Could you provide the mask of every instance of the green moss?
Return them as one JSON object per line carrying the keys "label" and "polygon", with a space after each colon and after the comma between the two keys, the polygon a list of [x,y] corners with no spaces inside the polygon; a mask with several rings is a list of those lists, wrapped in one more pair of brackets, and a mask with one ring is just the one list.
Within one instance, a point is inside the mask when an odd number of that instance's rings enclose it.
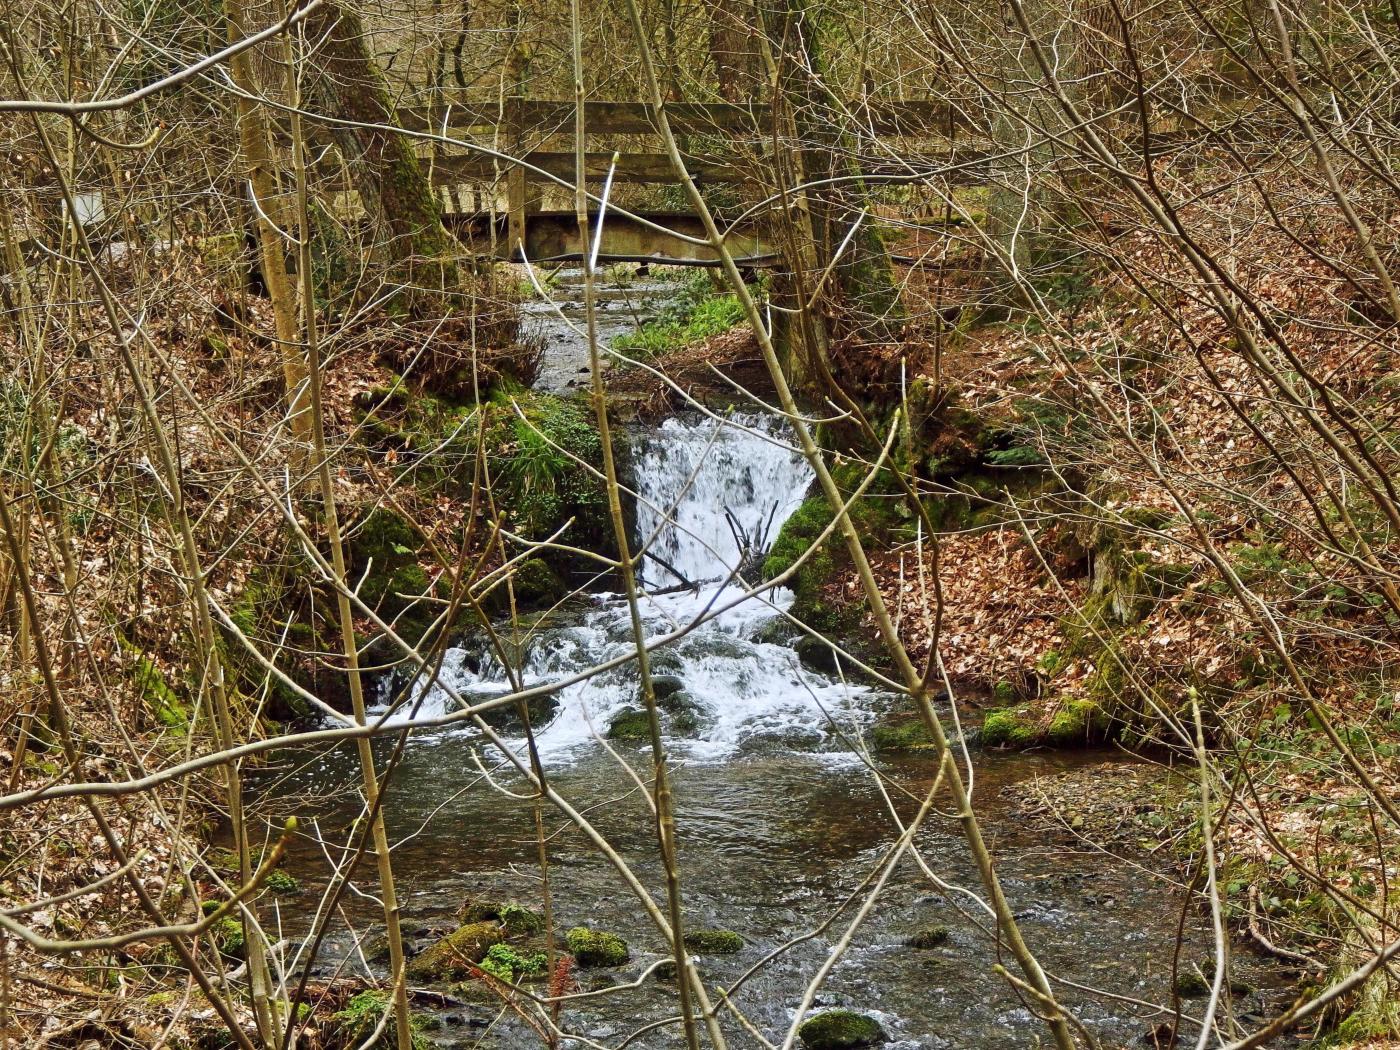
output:
{"label": "green moss", "polygon": [[[1195,968],[1185,969],[1179,972],[1173,986],[1176,995],[1182,998],[1200,998],[1210,995],[1213,981],[1202,974],[1214,972],[1214,962],[1206,962],[1199,970]],[[1251,994],[1254,990],[1252,986],[1238,979],[1230,978],[1227,987],[1232,995],[1243,996]]]}
{"label": "green moss", "polygon": [[984,717],[980,739],[983,746],[996,747],[1021,748],[1031,746],[1038,742],[1040,735],[1033,717],[1026,708],[1008,708],[990,709]]}
{"label": "green moss", "polygon": [[844,1050],[874,1045],[888,1038],[875,1018],[844,1009],[825,1011],[804,1021],[798,1030],[798,1036],[807,1050]]}
{"label": "green moss", "polygon": [[295,877],[280,870],[273,870],[267,877],[265,883],[266,888],[275,894],[280,895],[294,894],[300,891],[300,883]]}
{"label": "green moss", "polygon": [[1069,699],[1060,705],[1044,734],[1045,741],[1056,746],[1082,745],[1099,741],[1105,737],[1109,729],[1109,721],[1102,707],[1091,700]]}
{"label": "green moss", "polygon": [[880,723],[873,727],[870,733],[870,745],[874,751],[902,751],[926,749],[934,746],[934,742],[927,728],[919,718],[906,718],[899,721],[889,721]]}
{"label": "green moss", "polygon": [[1125,522],[1140,529],[1156,531],[1163,529],[1174,520],[1174,514],[1169,511],[1157,508],[1144,506],[1131,506],[1123,509],[1119,514]]}
{"label": "green moss", "polygon": [[930,949],[942,945],[948,940],[950,932],[947,926],[941,925],[932,925],[918,930],[906,940],[908,946],[918,949]]}
{"label": "green moss", "polygon": [[516,568],[512,581],[517,603],[522,607],[533,608],[552,606],[565,597],[569,589],[556,571],[542,558],[532,558],[523,562]]}
{"label": "green moss", "polygon": [[226,915],[214,923],[210,930],[210,935],[217,950],[224,956],[242,959],[246,946],[244,928],[241,918],[236,915]]}
{"label": "green moss", "polygon": [[[823,632],[839,631],[846,626],[842,610],[833,607],[823,596],[825,585],[835,577],[846,556],[842,539],[834,534],[801,565],[786,585],[796,594],[791,613],[813,628]],[[763,566],[763,577],[769,580],[789,570],[812,546],[831,520],[832,513],[824,497],[809,497],[784,524],[771,547]]]}
{"label": "green moss", "polygon": [[480,964],[482,970],[505,983],[514,984],[527,978],[543,976],[547,970],[547,955],[543,952],[522,953],[508,944],[496,944],[489,949]]}
{"label": "green moss", "polygon": [[407,971],[410,977],[438,981],[461,980],[471,976],[473,971],[468,963],[480,963],[491,947],[502,942],[504,938],[501,927],[496,922],[483,921],[465,924],[424,951],[408,964]]}
{"label": "green moss", "polygon": [[626,709],[614,717],[608,728],[607,736],[611,739],[625,741],[644,741],[650,739],[650,720],[646,711],[634,709]]}
{"label": "green moss", "polygon": [[1377,1004],[1371,1004],[1364,1008],[1355,1010],[1342,1019],[1336,1030],[1337,1039],[1344,1044],[1379,1044],[1400,1035],[1400,1004],[1393,999],[1386,999]]}
{"label": "green moss", "polygon": [[545,919],[540,913],[516,904],[510,903],[502,906],[499,913],[500,920],[508,935],[521,937],[537,935],[543,932],[545,927]]}
{"label": "green moss", "polygon": [[585,927],[575,927],[566,933],[566,945],[580,967],[609,967],[621,965],[630,959],[630,951],[625,941],[611,933],[595,931]]}
{"label": "green moss", "polygon": [[698,928],[686,931],[683,939],[686,947],[692,951],[705,955],[731,954],[739,952],[744,946],[743,938],[738,934],[730,930],[715,928]]}
{"label": "green moss", "polygon": [[131,656],[131,679],[151,716],[162,726],[181,733],[188,729],[189,721],[188,709],[157,666],[134,645],[124,639],[120,639],[121,648]]}
{"label": "green moss", "polygon": [[[334,1032],[344,1046],[360,1047],[378,1029],[383,1018],[393,1010],[392,998],[388,992],[377,989],[365,989],[349,999],[341,1010],[333,1014],[330,1019]],[[410,1015],[414,1050],[426,1050],[431,1044],[421,1033],[427,1024],[421,1016]],[[375,1042],[368,1045],[375,1050],[387,1050],[395,1046],[395,1031],[392,1019]]]}

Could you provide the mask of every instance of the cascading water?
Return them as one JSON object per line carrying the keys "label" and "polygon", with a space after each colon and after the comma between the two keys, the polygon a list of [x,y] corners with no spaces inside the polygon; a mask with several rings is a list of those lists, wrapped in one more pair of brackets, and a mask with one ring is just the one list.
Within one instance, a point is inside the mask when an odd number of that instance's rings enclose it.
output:
{"label": "cascading water", "polygon": [[[802,669],[790,647],[767,639],[792,595],[779,590],[743,600],[746,586],[739,573],[754,562],[802,500],[812,475],[809,467],[788,442],[785,428],[766,417],[744,416],[725,422],[668,420],[638,444],[635,461],[637,539],[653,554],[644,560],[642,611],[649,638],[695,626],[681,638],[653,651],[652,666],[665,689],[665,731],[675,746],[693,758],[721,758],[738,750],[775,747],[819,751],[832,736],[832,722],[858,718],[866,691]],[[554,681],[633,651],[632,627],[626,602],[616,595],[603,595],[572,624],[543,627],[511,642],[520,654],[520,674],[528,686]],[[546,756],[570,751],[606,734],[614,717],[638,706],[638,678],[634,662],[560,689],[552,717],[535,717],[539,747]],[[453,694],[473,702],[508,692],[508,677],[496,654],[483,642],[449,649],[443,662],[442,683],[421,698],[417,715],[435,715],[456,706]]]}
{"label": "cascading water", "polygon": [[674,418],[666,421],[644,447],[636,463],[638,503],[636,528],[642,542],[650,541],[643,577],[656,588],[679,583],[711,583],[739,569],[745,556],[762,552],[800,503],[813,474],[804,460],[787,442],[787,435],[767,417],[737,419],[723,427],[711,421],[686,424]]}

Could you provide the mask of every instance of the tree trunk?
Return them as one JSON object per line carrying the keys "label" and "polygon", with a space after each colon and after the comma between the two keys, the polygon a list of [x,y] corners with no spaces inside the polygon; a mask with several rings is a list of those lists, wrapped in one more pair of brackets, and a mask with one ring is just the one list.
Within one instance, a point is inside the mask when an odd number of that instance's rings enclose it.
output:
{"label": "tree trunk", "polygon": [[[295,473],[300,474],[310,440],[310,418],[308,414],[307,370],[298,333],[295,296],[285,263],[283,239],[272,220],[278,213],[279,188],[272,153],[268,121],[254,99],[260,92],[252,67],[252,52],[245,50],[229,59],[230,76],[242,93],[237,97],[237,118],[240,148],[248,183],[257,200],[253,204],[263,282],[273,307],[275,328],[282,368],[290,433],[298,446],[292,460]],[[226,31],[230,42],[244,39],[251,31],[243,0],[225,0]]]}
{"label": "tree trunk", "polygon": [[441,293],[455,286],[457,278],[453,239],[443,227],[439,206],[409,138],[395,132],[398,122],[387,83],[369,51],[364,26],[359,14],[347,7],[328,2],[307,18],[306,35],[320,43],[312,59],[317,93],[329,114],[364,126],[335,128],[335,137],[355,176],[363,208],[387,235],[389,256],[397,272],[394,277],[412,287],[407,304],[417,312],[441,300]]}

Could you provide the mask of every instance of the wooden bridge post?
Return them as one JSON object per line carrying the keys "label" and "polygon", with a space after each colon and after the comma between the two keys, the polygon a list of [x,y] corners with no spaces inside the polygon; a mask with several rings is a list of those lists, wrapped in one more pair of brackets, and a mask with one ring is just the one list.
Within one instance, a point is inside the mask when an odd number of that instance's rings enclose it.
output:
{"label": "wooden bridge post", "polygon": [[[528,173],[520,164],[511,164],[507,176],[507,257],[515,261],[524,257],[527,232],[526,216],[532,202]],[[523,115],[523,97],[515,96],[506,100],[505,110],[506,128],[505,139],[510,156],[521,159],[526,155]]]}

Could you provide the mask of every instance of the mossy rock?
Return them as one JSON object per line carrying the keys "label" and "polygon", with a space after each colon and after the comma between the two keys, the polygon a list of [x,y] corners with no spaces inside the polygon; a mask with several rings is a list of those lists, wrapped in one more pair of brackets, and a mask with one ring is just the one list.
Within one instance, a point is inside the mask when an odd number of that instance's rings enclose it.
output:
{"label": "mossy rock", "polygon": [[139,648],[124,639],[119,639],[122,650],[129,654],[132,661],[131,678],[149,713],[159,725],[179,733],[186,732],[189,722],[189,710],[154,662],[147,657]]}
{"label": "mossy rock", "polygon": [[650,720],[646,711],[635,709],[625,709],[613,718],[608,728],[607,735],[609,739],[632,742],[650,740]]}
{"label": "mossy rock", "polygon": [[281,896],[294,894],[299,892],[301,888],[299,881],[293,876],[281,870],[274,870],[267,875],[264,885],[273,894]]}
{"label": "mossy rock", "polygon": [[685,947],[699,954],[710,955],[733,954],[742,950],[744,942],[740,935],[730,930],[718,928],[695,928],[684,933],[683,938]]}
{"label": "mossy rock", "polygon": [[[832,603],[825,595],[826,587],[850,561],[840,533],[833,533],[800,566],[786,584],[794,593],[795,599],[789,612],[815,631],[840,635],[859,623],[860,607],[853,605],[845,606]],[[771,547],[762,569],[764,580],[771,580],[792,568],[814,543],[832,519],[832,512],[824,497],[816,495],[805,500],[783,525]],[[878,535],[886,531],[866,519],[879,514],[869,509],[869,500],[852,509],[852,517],[861,535]],[[813,649],[813,657],[825,661],[834,661],[833,655],[819,656]],[[834,670],[834,662],[827,665]]]}
{"label": "mossy rock", "polygon": [[615,934],[592,930],[586,927],[575,927],[566,933],[566,945],[578,965],[586,968],[619,966],[631,959],[627,943]]}
{"label": "mossy rock", "polygon": [[1093,701],[1085,699],[1068,699],[1059,706],[1044,734],[1045,743],[1060,747],[1082,746],[1102,741],[1108,735],[1110,727],[1109,719],[1101,706]]}
{"label": "mossy rock", "polygon": [[481,921],[465,924],[422,952],[407,965],[408,976],[416,979],[442,982],[463,979],[472,976],[473,971],[469,963],[479,964],[491,947],[504,941],[504,932],[498,923],[491,921]]}
{"label": "mossy rock", "polygon": [[231,958],[244,958],[246,951],[245,932],[241,918],[234,913],[218,919],[210,929],[210,935],[216,948],[221,955]]}
{"label": "mossy rock", "polygon": [[545,931],[545,919],[541,913],[512,902],[473,899],[464,904],[457,912],[457,920],[464,925],[486,922],[493,922],[501,926],[506,936],[523,938],[539,935]]}
{"label": "mossy rock", "polygon": [[508,984],[514,984],[526,979],[544,977],[548,970],[548,957],[543,951],[523,952],[507,944],[499,944],[491,947],[480,964],[483,971]]}
{"label": "mossy rock", "polygon": [[[1203,972],[1214,973],[1214,962],[1203,964],[1200,971],[1194,968],[1183,970],[1179,972],[1173,986],[1176,995],[1182,998],[1203,998],[1210,995],[1213,978],[1204,977]],[[1246,982],[1230,977],[1227,982],[1228,991],[1234,996],[1246,996],[1252,994],[1255,989]]]}
{"label": "mossy rock", "polygon": [[950,934],[948,927],[943,925],[931,925],[920,929],[910,936],[905,943],[910,947],[917,949],[929,949],[943,945],[948,941]]}
{"label": "mossy rock", "polygon": [[1009,748],[1023,748],[1033,746],[1040,741],[1041,735],[1034,716],[1025,708],[1000,708],[990,710],[985,714],[979,742],[988,747]]}
{"label": "mossy rock", "polygon": [[519,564],[511,578],[517,606],[530,609],[553,607],[568,596],[569,588],[555,570],[542,558],[530,558]]}
{"label": "mossy rock", "polygon": [[[805,668],[819,673],[833,676],[843,672],[848,674],[856,670],[855,666],[845,658],[823,639],[809,635],[804,635],[791,646]],[[831,610],[831,615],[837,617],[837,623],[844,616],[843,612]],[[819,611],[818,618],[823,620],[828,613]]]}
{"label": "mossy rock", "polygon": [[[380,1023],[393,1009],[392,998],[388,991],[371,988],[360,992],[350,998],[340,1010],[330,1016],[331,1027],[338,1040],[332,1045],[341,1045],[359,1047],[380,1028]],[[410,1022],[415,1050],[429,1046],[426,1037],[421,1034],[430,1024],[428,1018],[417,1014],[410,1014]],[[389,1050],[396,1046],[393,1019],[370,1046],[377,1049]]]}
{"label": "mossy rock", "polygon": [[888,1037],[881,1026],[874,1018],[847,1009],[837,1009],[823,1012],[804,1021],[798,1030],[798,1036],[806,1050],[846,1050],[874,1045],[886,1041]]}
{"label": "mossy rock", "polygon": [[653,674],[651,678],[654,696],[658,702],[666,701],[675,695],[684,692],[686,684],[683,678],[678,675],[670,674]]}
{"label": "mossy rock", "polygon": [[934,741],[928,729],[920,718],[904,718],[882,722],[873,727],[870,732],[870,745],[873,750],[880,752],[923,750],[935,747]]}
{"label": "mossy rock", "polygon": [[[493,708],[481,714],[482,719],[494,729],[507,735],[523,734],[525,726],[518,702]],[[538,694],[525,701],[526,714],[532,727],[538,729],[548,724],[554,719],[561,702],[557,693]]]}

